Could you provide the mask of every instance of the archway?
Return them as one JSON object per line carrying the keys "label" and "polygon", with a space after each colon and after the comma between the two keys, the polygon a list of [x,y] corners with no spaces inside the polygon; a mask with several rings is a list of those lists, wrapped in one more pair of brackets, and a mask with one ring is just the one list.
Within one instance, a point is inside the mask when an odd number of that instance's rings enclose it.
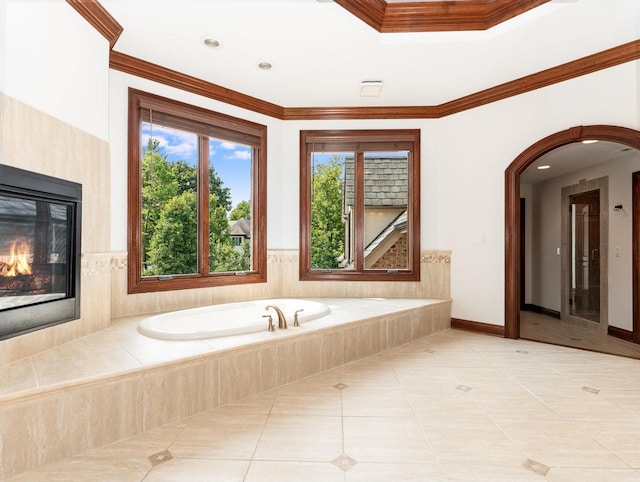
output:
{"label": "archway", "polygon": [[[561,146],[586,140],[601,140],[615,142],[640,150],[640,132],[629,128],[604,125],[595,125],[591,126],[577,126],[551,135],[535,143],[520,154],[505,170],[505,338],[520,338],[520,249],[521,236],[520,225],[521,221],[520,204],[520,175],[539,157]],[[633,222],[633,287],[634,341],[639,342],[640,320],[640,269],[640,221],[635,211]]]}

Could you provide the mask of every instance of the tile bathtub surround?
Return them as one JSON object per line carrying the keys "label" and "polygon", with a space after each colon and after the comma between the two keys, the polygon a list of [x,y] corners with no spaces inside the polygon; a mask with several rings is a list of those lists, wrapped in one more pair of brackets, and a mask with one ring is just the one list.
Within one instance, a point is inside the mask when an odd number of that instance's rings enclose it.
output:
{"label": "tile bathtub surround", "polygon": [[348,482],[429,481],[640,481],[640,361],[522,340],[512,340],[455,330],[446,330],[198,414],[15,477],[10,482],[50,480],[80,481],[93,480],[98,472],[102,480],[151,481],[192,480],[253,482],[322,481]]}
{"label": "tile bathtub surround", "polygon": [[[450,323],[450,301],[398,299],[376,300],[344,299],[327,299],[333,311],[329,316],[304,324],[299,328],[215,339],[192,341],[167,341],[150,339],[136,332],[139,317],[115,321],[109,328],[3,367],[6,376],[0,382],[0,479],[43,466],[106,444],[158,428],[226,404],[233,404],[322,371],[390,349],[405,341],[447,329]],[[254,345],[243,346],[251,339]]]}
{"label": "tile bathtub surround", "polygon": [[127,252],[112,253],[111,266],[111,289],[112,295],[111,314],[115,318],[209,305],[257,299],[288,297],[300,298],[311,297],[335,297],[366,298],[370,297],[436,299],[450,300],[450,273],[451,251],[424,250],[421,254],[421,282],[327,282],[299,281],[298,251],[270,250],[267,255],[268,282],[264,283],[191,290],[172,291],[170,297],[165,293],[148,293],[127,295]]}

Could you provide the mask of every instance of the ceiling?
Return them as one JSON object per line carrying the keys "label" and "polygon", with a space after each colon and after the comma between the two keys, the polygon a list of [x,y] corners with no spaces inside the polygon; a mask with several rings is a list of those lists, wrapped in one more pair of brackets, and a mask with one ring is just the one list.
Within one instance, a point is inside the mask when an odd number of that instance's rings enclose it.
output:
{"label": "ceiling", "polygon": [[[430,106],[437,105],[581,58],[640,38],[639,5],[637,0],[616,0],[616,8],[611,8],[611,0],[551,0],[486,30],[478,31],[415,32],[381,33],[340,4],[365,5],[383,0],[322,0],[100,0],[100,4],[124,28],[112,50],[284,107],[374,106]],[[360,97],[360,83],[367,80],[383,81],[381,95],[377,97]],[[425,2],[419,5],[433,4],[470,5],[484,2],[479,0],[473,2]],[[203,38],[214,38],[221,43],[219,48],[205,47]],[[267,61],[273,65],[272,70],[261,70],[257,64]],[[506,2],[502,0],[484,0],[486,4]],[[404,4],[391,1],[387,7]]]}
{"label": "ceiling", "polygon": [[[585,144],[580,142],[563,145],[538,158],[520,176],[521,184],[534,184],[567,174],[574,171],[617,160],[634,158],[640,170],[640,151],[615,142],[599,141],[600,142]],[[538,166],[549,166],[549,169],[539,170]]]}

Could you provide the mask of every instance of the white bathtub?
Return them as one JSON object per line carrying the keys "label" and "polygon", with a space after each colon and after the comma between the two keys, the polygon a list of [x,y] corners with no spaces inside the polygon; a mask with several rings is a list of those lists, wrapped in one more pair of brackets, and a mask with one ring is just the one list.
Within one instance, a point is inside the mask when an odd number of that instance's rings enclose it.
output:
{"label": "white bathtub", "polygon": [[325,303],[301,299],[268,299],[224,304],[182,310],[153,316],[143,319],[138,326],[138,332],[150,337],[169,340],[191,340],[220,337],[249,333],[266,330],[268,326],[268,320],[262,316],[270,313],[277,330],[278,320],[277,314],[274,309],[265,310],[266,306],[273,305],[281,309],[287,320],[289,328],[293,327],[294,313],[299,310],[304,310],[297,315],[300,323],[306,322],[330,314],[330,309]]}

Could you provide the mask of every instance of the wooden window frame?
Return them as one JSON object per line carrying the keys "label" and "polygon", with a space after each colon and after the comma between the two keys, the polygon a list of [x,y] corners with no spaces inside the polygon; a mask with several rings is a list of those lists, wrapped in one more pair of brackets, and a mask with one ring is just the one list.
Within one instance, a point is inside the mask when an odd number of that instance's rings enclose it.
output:
{"label": "wooden window frame", "polygon": [[[401,130],[304,130],[300,132],[300,236],[299,279],[305,281],[420,281],[420,129],[403,129]],[[408,232],[408,269],[392,270],[384,270],[364,269],[361,265],[355,269],[345,270],[311,269],[311,153],[314,147],[323,144],[325,153],[334,150],[348,150],[365,151],[406,148],[410,152],[408,162]],[[356,235],[362,244],[363,222],[356,226]],[[356,170],[356,176],[363,176],[363,169]]]}
{"label": "wooden window frame", "polygon": [[[267,127],[263,125],[129,88],[128,147],[128,293],[142,293],[266,282],[266,251]],[[142,276],[142,240],[141,231],[142,219],[140,127],[144,119],[143,111],[147,109],[153,109],[154,115],[165,115],[184,120],[184,128],[199,135],[217,135],[232,142],[247,143],[253,147],[252,175],[252,270],[243,272],[208,273],[205,267],[208,253],[203,253],[198,242],[198,273],[172,276]],[[199,226],[208,226],[208,221],[199,214],[198,220]]]}

